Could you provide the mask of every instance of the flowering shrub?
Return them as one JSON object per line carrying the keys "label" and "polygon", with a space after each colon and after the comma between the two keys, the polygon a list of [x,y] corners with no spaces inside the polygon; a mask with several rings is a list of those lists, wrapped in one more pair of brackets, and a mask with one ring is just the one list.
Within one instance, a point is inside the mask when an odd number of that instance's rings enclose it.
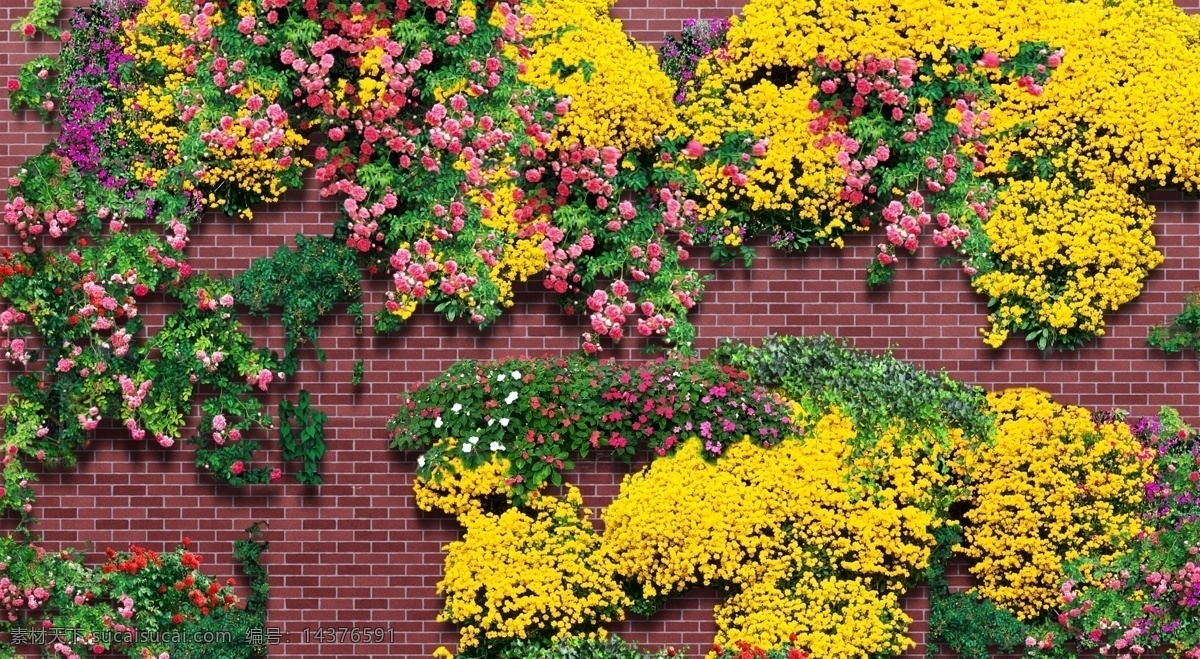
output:
{"label": "flowering shrub", "polygon": [[1059,405],[1037,389],[1012,389],[988,396],[998,423],[995,445],[966,456],[966,476],[973,485],[972,507],[966,514],[963,553],[973,560],[970,570],[978,581],[977,592],[1026,621],[1051,610],[1058,602],[1066,564],[1088,556],[1104,556],[1106,561],[1127,551],[1132,540],[1144,529],[1137,513],[1144,489],[1153,479],[1153,455],[1142,447],[1124,422],[1095,422],[1083,408]]}
{"label": "flowering shrub", "polygon": [[[606,5],[551,1],[535,6],[529,20],[515,4],[461,1],[426,3],[430,10],[393,13],[355,3],[308,7],[308,17],[321,23],[321,35],[283,50],[283,62],[300,75],[293,95],[329,138],[315,153],[323,195],[341,197],[346,221],[337,232],[369,262],[369,270],[389,270],[395,287],[376,323],[376,331],[393,331],[424,302],[451,320],[462,318],[484,327],[511,305],[514,286],[537,276],[547,289],[565,295],[569,310],[592,315],[585,348],[598,351],[601,337],[620,340],[627,320],[640,312],[638,332],[686,349],[694,331],[683,320],[700,295],[700,276],[684,267],[694,204],[683,195],[686,178],[627,148],[650,146],[659,122],[671,119],[671,82],[659,72],[657,84],[629,76],[654,73],[648,49],[631,47],[618,24],[603,16]],[[563,93],[623,103],[631,89],[642,95],[627,108],[579,106]],[[661,119],[644,119],[650,103],[658,103]]]}
{"label": "flowering shrub", "polygon": [[[7,536],[0,539],[0,591],[4,592],[0,628],[9,634],[13,644],[0,651],[0,656],[18,658],[18,646],[41,645],[45,656],[75,657],[111,653],[135,659],[200,656],[224,659],[258,657],[265,648],[251,644],[245,632],[265,626],[267,582],[259,557],[267,544],[253,538],[236,542],[234,554],[251,580],[251,596],[242,607],[233,591],[234,579],[224,583],[200,571],[202,557],[192,551],[187,537],[172,553],[158,553],[136,545],[121,553],[108,548],[106,562],[97,569],[84,564],[74,549],[53,553]],[[218,629],[228,633],[228,639],[199,645],[196,636]]]}
{"label": "flowering shrub", "polygon": [[[277,377],[278,359],[267,350],[257,349],[236,321],[230,283],[193,274],[179,252],[149,232],[120,231],[95,245],[81,238],[75,247],[60,251],[0,252],[0,295],[12,305],[0,314],[4,357],[28,371],[14,379],[15,391],[0,414],[4,420],[4,483],[0,501],[2,508],[30,512],[32,495],[27,485],[34,478],[21,462],[34,459],[55,466],[69,466],[105,418],[124,425],[132,439],[171,448],[181,437],[199,387],[214,392],[202,404],[200,444],[215,441],[219,456],[227,439],[247,460],[258,445],[237,442],[253,428],[272,425],[252,392],[263,390]],[[180,302],[180,308],[167,317],[161,329],[146,340],[136,339],[142,328],[141,309],[149,297],[164,294]],[[240,475],[218,468],[216,476],[235,482],[266,482],[279,474],[264,466]],[[197,463],[211,469],[218,460],[200,455]]]}
{"label": "flowering shrub", "polygon": [[904,502],[894,489],[866,498],[850,478],[844,454],[855,429],[848,418],[832,413],[809,428],[801,440],[791,439],[767,449],[748,442],[736,444],[716,464],[705,460],[701,442],[691,439],[674,456],[657,460],[643,472],[626,477],[618,497],[604,512],[606,548],[615,556],[619,575],[634,582],[645,599],[678,593],[694,585],[720,586],[730,593],[716,609],[717,645],[728,646],[739,640],[770,648],[785,642],[794,631],[796,643],[819,656],[852,657],[900,653],[912,644],[905,634],[909,618],[902,612],[898,599],[907,581],[925,569],[933,543],[932,528],[940,524],[936,516]]}
{"label": "flowering shrub", "polygon": [[960,465],[966,450],[979,450],[994,433],[994,426],[983,390],[955,381],[943,373],[924,372],[889,355],[878,356],[859,350],[826,335],[818,337],[773,336],[764,339],[759,347],[736,343],[723,344],[712,357],[746,371],[752,382],[776,389],[798,405],[797,415],[815,420],[834,411],[852,418],[857,432],[848,438],[857,481],[864,483],[888,481],[886,462],[879,462],[882,456],[909,457],[915,460],[916,480],[908,484],[916,489],[904,493],[925,508],[946,516],[950,505],[966,496],[961,484],[951,477],[952,465]]}
{"label": "flowering shrub", "polygon": [[[499,654],[484,654],[473,651],[462,652],[458,656],[463,659],[498,657],[500,659],[666,659],[680,655],[673,647],[655,652],[641,651],[636,644],[627,642],[615,636],[606,636],[602,639],[577,637],[553,641],[537,640],[515,642],[502,648]],[[435,654],[435,659],[448,659],[454,656],[447,650],[440,648]]]}
{"label": "flowering shrub", "polygon": [[1147,528],[1126,554],[1110,562],[1090,557],[1071,566],[1070,577],[1061,588],[1059,619],[1084,647],[1097,649],[1103,654],[1127,658],[1164,648],[1170,656],[1192,658],[1200,655],[1200,632],[1193,623],[1200,605],[1200,435],[1182,423],[1177,413],[1167,407],[1157,416],[1132,422],[1133,434],[1156,453],[1157,474],[1154,482],[1146,484],[1146,500],[1143,506],[1143,520]]}
{"label": "flowering shrub", "polygon": [[[840,244],[846,230],[883,223],[888,233],[867,281],[886,282],[898,250],[913,251],[930,227],[936,244],[955,248],[975,288],[992,300],[986,343],[999,347],[1014,330],[1039,347],[1073,347],[1103,333],[1103,316],[1138,295],[1148,271],[1162,262],[1149,229],[1155,212],[1138,194],[1151,187],[1176,186],[1193,191],[1200,179],[1190,146],[1200,138],[1187,127],[1200,102],[1199,86],[1188,83],[1200,53],[1194,46],[1195,23],[1167,0],[1077,4],[1052,0],[1021,5],[951,3],[933,8],[912,1],[866,7],[850,2],[796,4],[785,0],[754,0],[732,21],[724,43],[696,64],[692,80],[681,80],[689,70],[674,68],[686,89],[681,116],[697,142],[694,153],[710,147],[720,155],[697,168],[703,191],[704,240],[717,246],[719,257],[750,233],[767,232],[778,246],[803,249],[814,243]],[[1133,45],[1149,38],[1171,55],[1147,59]]]}
{"label": "flowering shrub", "polygon": [[508,460],[509,494],[518,499],[548,483],[561,485],[561,471],[573,468],[573,460],[603,446],[625,460],[648,448],[664,456],[689,436],[699,436],[706,454],[716,457],[741,440],[764,444],[775,444],[790,432],[789,408],[780,398],[750,384],[741,370],[696,360],[660,360],[633,367],[577,357],[509,360],[496,363],[461,361],[433,381],[405,395],[398,411],[389,424],[394,449],[426,451],[419,459],[419,474],[426,477],[449,461],[459,460],[470,470],[496,459]]}
{"label": "flowering shrub", "polygon": [[[447,616],[477,638],[488,620],[495,644],[466,648],[463,656],[516,652],[523,629],[536,647],[565,647],[546,640],[589,632],[629,610],[649,616],[668,597],[698,586],[714,587],[725,597],[714,612],[718,632],[712,657],[869,657],[898,655],[911,645],[900,597],[922,579],[931,591],[930,638],[974,658],[1023,647],[1027,656],[1071,656],[1076,647],[1133,656],[1157,649],[1195,659],[1199,640],[1194,629],[1200,520],[1200,438],[1167,408],[1156,418],[1127,424],[1119,413],[1097,413],[1059,404],[1033,388],[989,394],[883,356],[871,356],[828,338],[772,337],[759,347],[725,344],[707,361],[667,361],[632,369],[571,359],[461,364],[410,395],[391,426],[401,448],[424,448],[414,489],[419,508],[455,514],[469,532],[447,559]],[[626,436],[626,409],[606,405],[613,394],[648,414],[637,422],[653,462],[624,479],[619,495],[602,514],[605,532],[597,538],[575,512],[558,521],[580,540],[555,556],[572,564],[562,575],[542,574],[552,561],[522,542],[525,535],[540,533],[533,507],[571,505],[577,491],[567,485],[565,500],[545,494],[575,457],[589,450],[597,429]],[[680,425],[695,411],[656,404],[660,384],[684,397],[692,387],[711,388],[714,372],[728,377],[725,408],[768,385],[786,395],[753,415],[792,413],[771,442],[729,440],[716,460],[708,440],[660,424],[667,416]],[[527,558],[502,558],[506,565],[528,560],[539,584],[585,574],[584,592],[607,607],[590,621],[570,598],[556,608],[523,599],[511,575],[491,575],[484,555],[526,550]],[[970,592],[950,594],[944,571],[954,555],[965,556],[978,585]],[[518,605],[471,598],[494,589]],[[513,412],[518,400],[537,395],[539,402]],[[519,615],[537,610],[539,627]],[[527,477],[535,464],[543,475]]]}
{"label": "flowering shrub", "polygon": [[425,481],[419,478],[415,485],[418,503],[425,511],[437,507],[456,516],[466,531],[462,539],[447,546],[446,571],[437,591],[447,599],[438,621],[456,623],[461,633],[459,645],[463,650],[478,647],[485,657],[512,640],[541,639],[554,641],[594,630],[609,620],[620,619],[628,600],[615,578],[611,558],[604,550],[588,519],[592,513],[582,506],[580,491],[567,484],[564,496],[534,495],[521,507],[511,507],[498,514],[484,510],[474,497],[502,492],[503,482],[494,478],[485,481],[495,488],[459,489],[472,502],[464,506],[463,499],[448,499],[437,493],[438,484],[430,492]]}

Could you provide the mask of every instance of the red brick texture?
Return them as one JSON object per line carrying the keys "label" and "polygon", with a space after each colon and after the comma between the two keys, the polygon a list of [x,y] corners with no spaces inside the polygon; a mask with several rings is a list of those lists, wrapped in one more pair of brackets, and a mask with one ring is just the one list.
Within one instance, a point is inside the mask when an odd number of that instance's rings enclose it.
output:
{"label": "red brick texture", "polygon": [[[168,548],[186,535],[196,542],[209,570],[232,575],[230,545],[252,521],[267,521],[272,595],[269,622],[286,632],[276,657],[418,657],[455,642],[454,628],[434,621],[442,603],[435,591],[443,560],[442,547],[459,533],[452,518],[420,513],[413,504],[410,482],[416,456],[390,451],[384,426],[404,388],[429,379],[457,360],[574,351],[583,326],[560,313],[553,298],[531,284],[519,293],[517,303],[495,326],[481,332],[422,312],[397,336],[355,335],[351,318],[343,313],[324,322],[321,340],[329,359],[321,365],[308,353],[297,377],[276,391],[291,395],[305,387],[329,417],[323,487],[310,490],[285,477],[285,485],[237,489],[218,485],[194,469],[189,447],[153,451],[111,429],[100,432],[76,470],[41,474],[35,528],[49,546],[89,546],[95,558],[106,547],[138,543],[154,549]],[[763,249],[753,271],[733,266],[713,270],[702,252],[692,258],[714,277],[694,318],[703,350],[725,337],[758,338],[770,333],[835,334],[877,351],[894,345],[896,356],[989,388],[1036,384],[1066,403],[1149,414],[1162,405],[1177,406],[1191,422],[1200,422],[1200,368],[1195,357],[1168,357],[1144,347],[1148,327],[1179,311],[1185,294],[1200,283],[1200,203],[1166,191],[1153,196],[1161,213],[1154,230],[1166,259],[1136,301],[1111,316],[1108,335],[1079,352],[1043,356],[1014,339],[1001,351],[983,347],[979,334],[987,309],[958,270],[936,266],[932,249],[904,262],[889,291],[867,291],[863,271],[879,235],[854,236],[844,251],[822,249],[798,256]],[[327,234],[338,216],[333,205],[309,191],[296,193],[249,223],[211,216],[195,233],[189,251],[195,268],[233,275],[298,234]],[[693,657],[711,643],[713,592],[696,591],[675,599],[653,619],[634,618],[614,628],[628,637],[656,645],[691,646]],[[728,16],[734,0],[625,0],[616,11],[637,38],[655,42],[690,16]],[[41,149],[50,137],[30,114],[12,115],[0,100],[0,178]],[[570,478],[582,486],[588,504],[599,509],[614,495],[622,475],[634,468],[598,459],[585,460]],[[377,645],[303,643],[302,631],[331,626],[394,628],[394,642]],[[0,32],[0,80],[15,74],[21,62],[52,48]],[[276,320],[253,319],[247,324],[262,344],[281,349],[283,335]],[[922,641],[928,607],[921,588],[907,598],[916,641]],[[379,276],[364,283],[367,310],[379,309],[388,280]],[[27,10],[29,0],[0,1],[0,25],[6,28]],[[366,359],[366,378],[357,389],[349,384],[355,360]],[[637,358],[635,342],[612,353],[624,359]]]}

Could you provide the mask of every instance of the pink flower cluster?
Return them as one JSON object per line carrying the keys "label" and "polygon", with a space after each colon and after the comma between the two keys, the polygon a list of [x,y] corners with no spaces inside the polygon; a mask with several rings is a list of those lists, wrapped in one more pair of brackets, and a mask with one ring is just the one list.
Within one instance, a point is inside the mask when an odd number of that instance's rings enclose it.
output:
{"label": "pink flower cluster", "polygon": [[[78,199],[73,209],[61,208],[50,208],[40,212],[19,195],[4,206],[4,220],[23,242],[44,233],[53,238],[60,238],[78,223],[78,213],[83,212],[83,201]],[[28,253],[32,248],[28,244],[25,249]]]}

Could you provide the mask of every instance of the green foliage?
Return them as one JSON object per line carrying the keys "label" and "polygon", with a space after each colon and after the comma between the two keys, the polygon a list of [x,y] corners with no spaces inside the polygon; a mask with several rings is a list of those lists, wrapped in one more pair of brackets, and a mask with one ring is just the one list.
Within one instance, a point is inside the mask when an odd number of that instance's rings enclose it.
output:
{"label": "green foliage", "polygon": [[868,264],[866,282],[867,286],[872,288],[884,286],[891,284],[894,279],[895,269],[885,265],[877,260],[873,260]]}
{"label": "green foliage", "polygon": [[58,39],[62,31],[55,25],[62,10],[62,0],[34,0],[33,6],[30,12],[15,23],[12,30],[21,33],[23,38],[30,38],[39,31],[44,33],[53,38]]}
{"label": "green foliage", "polygon": [[235,279],[234,298],[253,314],[268,315],[272,309],[281,309],[283,326],[287,337],[285,357],[292,357],[298,346],[309,341],[313,343],[319,359],[324,362],[325,354],[316,344],[319,334],[317,324],[322,316],[333,311],[336,306],[343,303],[361,304],[360,276],[357,266],[355,252],[343,243],[323,236],[308,239],[297,234],[295,251],[282,245],[273,257],[256,259],[249,268]]}
{"label": "green foliage", "polygon": [[302,469],[297,475],[297,481],[307,485],[319,485],[323,483],[320,474],[320,462],[325,452],[324,427],[328,416],[310,406],[310,393],[302,389],[295,404],[285,399],[279,403],[280,443],[284,460],[302,459]]}
{"label": "green foliage", "polygon": [[692,435],[704,439],[709,456],[719,456],[727,445],[745,439],[770,444],[785,438],[792,429],[787,407],[777,397],[748,383],[745,372],[703,360],[661,359],[632,367],[573,356],[564,358],[514,359],[498,362],[460,361],[431,382],[403,396],[398,413],[388,422],[394,449],[425,451],[419,473],[427,478],[441,472],[434,468],[456,457],[470,469],[495,457],[509,460],[513,480],[509,495],[517,501],[546,485],[562,485],[562,472],[573,468],[575,460],[603,447],[625,461],[647,448],[663,456]]}
{"label": "green foliage", "polygon": [[1200,352],[1200,289],[1189,294],[1185,301],[1183,311],[1163,324],[1152,327],[1149,332],[1147,342],[1149,346],[1170,354],[1186,351]]}
{"label": "green foliage", "polygon": [[354,363],[352,376],[351,379],[351,385],[355,387],[359,386],[363,381],[365,373],[365,360],[359,359]]}
{"label": "green foliage", "polygon": [[895,358],[889,353],[877,356],[853,347],[845,341],[823,335],[818,337],[774,336],[764,339],[760,347],[734,342],[726,343],[717,349],[712,358],[747,371],[755,383],[768,387],[778,387],[788,396],[823,413],[836,407],[856,420],[860,431],[886,427],[890,420],[899,418],[921,427],[948,427],[961,429],[970,437],[989,438],[993,429],[983,389],[953,380],[945,372],[929,373]]}
{"label": "green foliage", "polygon": [[[998,608],[991,602],[973,593],[949,593],[930,589],[930,606],[929,637],[932,642],[944,644],[965,659],[986,659],[994,654],[1010,652],[1022,646],[1028,634],[1028,628],[1010,612]],[[929,650],[931,656],[935,647],[931,644]]]}
{"label": "green foliage", "polygon": [[934,530],[937,543],[931,555],[926,573],[930,607],[929,632],[926,655],[932,657],[938,652],[938,644],[943,644],[966,659],[987,659],[991,654],[988,650],[1010,651],[1023,644],[1029,633],[1029,628],[1010,612],[996,607],[993,603],[970,592],[950,593],[945,576],[945,569],[954,554],[954,548],[963,541],[962,527],[956,522],[952,522]]}

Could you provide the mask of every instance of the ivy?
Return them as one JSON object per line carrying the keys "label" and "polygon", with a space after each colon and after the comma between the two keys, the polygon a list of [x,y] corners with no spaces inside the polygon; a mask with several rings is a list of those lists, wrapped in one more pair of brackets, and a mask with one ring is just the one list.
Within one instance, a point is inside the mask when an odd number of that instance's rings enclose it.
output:
{"label": "ivy", "polygon": [[321,457],[325,454],[324,428],[327,418],[326,414],[310,407],[310,393],[303,389],[299,393],[297,404],[284,399],[279,402],[280,439],[282,452],[284,460],[302,459],[302,470],[297,476],[297,480],[306,485],[319,485],[324,483],[319,474]]}
{"label": "ivy", "polygon": [[1185,300],[1183,311],[1163,324],[1154,326],[1150,329],[1147,341],[1148,345],[1169,354],[1175,354],[1185,351],[1200,352],[1200,289],[1189,294]]}
{"label": "ivy", "polygon": [[361,301],[360,278],[354,250],[328,237],[306,238],[297,234],[295,251],[281,245],[273,257],[256,259],[247,270],[239,275],[234,282],[236,300],[247,307],[251,314],[268,315],[274,309],[282,309],[282,322],[287,338],[285,353],[290,372],[295,370],[294,353],[301,344],[312,342],[319,360],[325,361],[325,353],[317,345],[319,331],[317,324],[321,317],[332,312],[337,305],[347,303],[355,304],[357,317],[361,319]]}

